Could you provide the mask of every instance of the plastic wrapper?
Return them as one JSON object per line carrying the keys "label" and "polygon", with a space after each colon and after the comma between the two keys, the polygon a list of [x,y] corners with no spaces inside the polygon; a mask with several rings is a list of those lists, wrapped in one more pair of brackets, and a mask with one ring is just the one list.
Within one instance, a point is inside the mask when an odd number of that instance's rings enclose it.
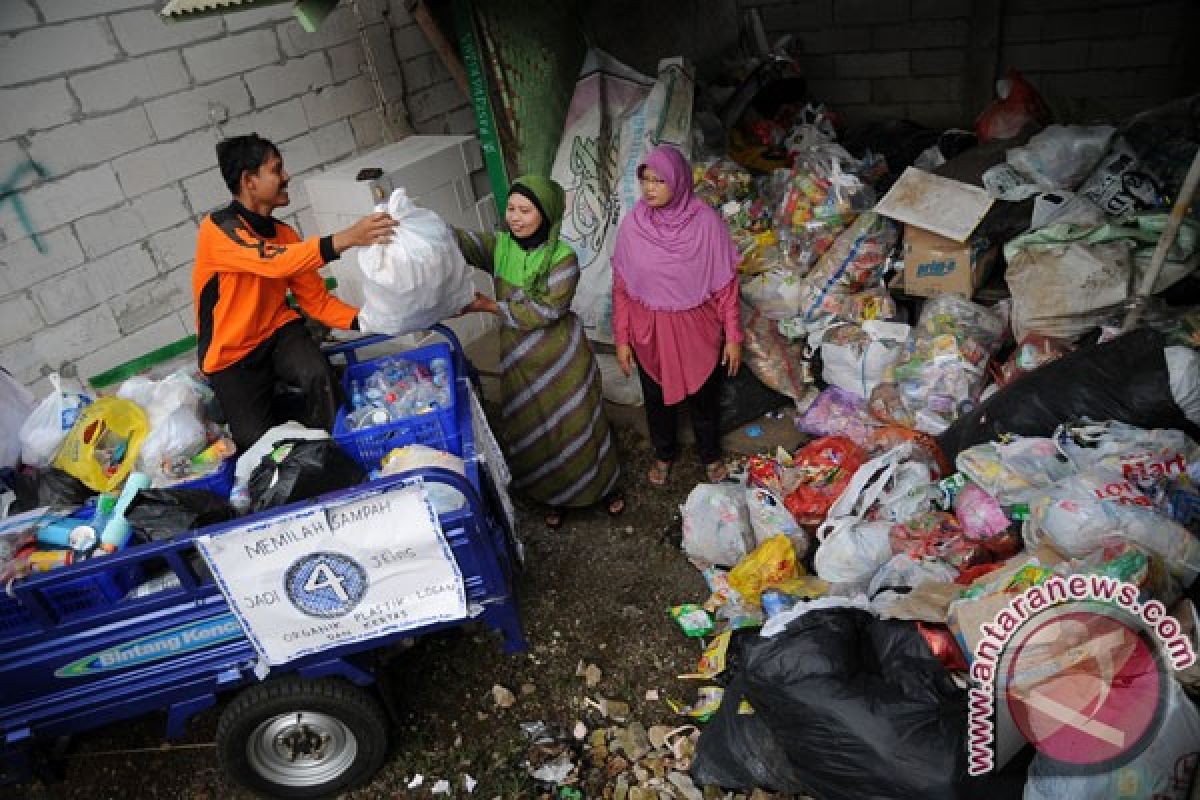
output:
{"label": "plastic wrapper", "polygon": [[955,568],[955,573],[948,579],[953,580],[958,570],[991,560],[980,543],[967,539],[958,520],[953,514],[936,510],[920,514],[903,523],[898,523],[891,528],[889,536],[893,552],[907,554],[915,558],[934,558],[942,560]]}
{"label": "plastic wrapper", "polygon": [[798,401],[810,397],[813,393],[811,367],[806,359],[803,342],[790,342],[776,329],[772,321],[759,311],[743,301],[741,305],[744,340],[743,346],[745,363],[761,383],[774,391]]}
{"label": "plastic wrapper", "polygon": [[810,327],[822,321],[826,324],[836,318],[855,320],[846,315],[845,302],[837,300],[838,295],[854,295],[868,289],[881,289],[885,264],[900,235],[897,224],[871,211],[859,216],[852,225],[842,232],[834,243],[805,277],[803,282],[804,290],[800,313],[803,322]]}
{"label": "plastic wrapper", "polygon": [[1065,424],[1055,432],[1054,441],[1057,447],[1074,466],[1081,470],[1098,467],[1114,471],[1142,485],[1148,485],[1159,480],[1174,478],[1186,474],[1192,464],[1200,463],[1200,446],[1182,431],[1170,429],[1145,429],[1115,421],[1107,421],[1100,423]]}
{"label": "plastic wrapper", "polygon": [[1043,125],[1051,119],[1051,113],[1036,89],[1016,69],[1010,68],[1005,77],[997,81],[997,97],[976,119],[974,127],[981,143],[994,139],[1014,139],[1028,125]]}
{"label": "plastic wrapper", "polygon": [[874,190],[860,177],[865,165],[836,144],[824,144],[797,153],[791,171],[777,170],[771,179],[780,198],[774,214],[775,227],[779,234],[782,249],[789,264],[805,273],[833,244],[839,233],[855,219],[859,213],[872,208],[876,200]]}
{"label": "plastic wrapper", "polygon": [[731,587],[739,593],[744,602],[756,606],[760,605],[760,596],[764,588],[798,577],[804,571],[798,565],[797,557],[793,544],[787,536],[779,535],[767,540],[745,556],[728,574],[728,580]]}
{"label": "plastic wrapper", "polygon": [[1058,481],[1077,471],[1062,456],[1054,439],[1041,437],[1015,437],[1003,442],[990,442],[974,446],[959,453],[956,459],[956,466],[965,476],[1003,504],[1028,502]]}
{"label": "plastic wrapper", "polygon": [[1040,188],[1048,190],[1062,189],[1071,190],[1084,180],[1106,151],[1116,129],[1111,126],[1072,126],[1050,125],[1030,138],[1026,145],[1009,149],[1005,160],[1024,175],[1032,179]]}
{"label": "plastic wrapper", "polygon": [[813,403],[797,421],[797,426],[800,431],[816,436],[844,436],[861,446],[865,445],[876,425],[867,410],[865,401],[853,393],[837,387],[829,387],[821,391]]}
{"label": "plastic wrapper", "polygon": [[717,159],[693,165],[693,190],[707,205],[718,210],[729,201],[740,201],[750,197],[754,187],[752,175],[737,163],[727,159]]}
{"label": "plastic wrapper", "polygon": [[1032,332],[1023,337],[1016,349],[1007,361],[992,371],[998,387],[1006,386],[1019,377],[1055,360],[1072,351],[1075,347],[1068,341]]}
{"label": "plastic wrapper", "polygon": [[741,297],[770,320],[781,320],[795,316],[799,311],[801,300],[801,281],[795,272],[785,268],[771,268],[741,282]]}
{"label": "plastic wrapper", "polygon": [[[890,320],[897,316],[897,307],[894,299],[888,291],[880,286],[859,292],[848,293],[836,291],[828,292],[822,295],[818,304],[812,312],[778,322],[778,331],[789,339],[797,339],[839,323],[861,324],[873,320]],[[805,296],[811,296],[814,291],[810,284],[804,283]]]}
{"label": "plastic wrapper", "polygon": [[808,536],[785,507],[781,496],[761,487],[748,487],[746,491],[746,502],[750,520],[757,544],[761,544],[767,540],[781,534],[792,540],[798,557],[802,558],[807,554],[809,547]]}
{"label": "plastic wrapper", "polygon": [[891,558],[876,572],[867,589],[867,594],[877,605],[888,606],[895,599],[926,583],[945,583],[952,582],[960,571],[952,565],[935,557],[916,556],[906,553],[900,553]]}
{"label": "plastic wrapper", "polygon": [[818,439],[806,445],[797,452],[794,459],[800,478],[799,484],[785,497],[785,505],[799,524],[812,526],[820,523],[825,517],[829,509],[845,489],[855,473],[866,459],[865,451],[851,440],[843,436],[831,436]]}
{"label": "plastic wrapper", "polygon": [[917,429],[933,434],[942,433],[960,414],[970,411],[977,402],[986,378],[986,369],[991,356],[1000,346],[1006,323],[1001,315],[955,295],[945,293],[927,302],[905,355],[895,368],[895,379],[903,402]]}
{"label": "plastic wrapper", "polygon": [[876,456],[908,442],[912,447],[910,459],[928,465],[932,478],[937,479],[949,474],[952,470],[941,451],[936,439],[928,434],[908,428],[892,425],[873,428],[866,442],[866,448],[869,455]]}

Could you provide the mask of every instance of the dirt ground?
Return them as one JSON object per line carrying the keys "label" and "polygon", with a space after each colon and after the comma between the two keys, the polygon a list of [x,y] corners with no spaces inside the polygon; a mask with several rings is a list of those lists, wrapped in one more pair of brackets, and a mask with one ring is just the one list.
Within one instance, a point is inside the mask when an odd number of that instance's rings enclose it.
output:
{"label": "dirt ground", "polygon": [[[481,798],[548,798],[528,774],[529,743],[521,724],[542,722],[569,739],[578,721],[591,730],[611,724],[585,701],[614,700],[630,704],[630,718],[646,726],[683,724],[665,703],[666,696],[691,703],[698,685],[675,677],[694,668],[701,649],[699,640],[685,638],[665,611],[672,604],[701,601],[708,595],[701,574],[681,556],[679,505],[702,476],[700,466],[681,460],[665,489],[648,486],[642,479],[651,457],[648,444],[630,420],[636,413],[618,425],[628,505],[625,515],[612,519],[600,509],[570,514],[561,530],[548,531],[536,509],[519,509],[527,558],[516,588],[530,648],[526,654],[504,655],[497,636],[482,628],[462,628],[426,638],[391,659],[387,672],[395,692],[400,719],[394,730],[389,761],[368,786],[345,796],[359,800],[430,797],[438,779],[460,787],[466,775],[479,782],[471,795],[458,788],[453,796]],[[184,742],[163,746],[163,717],[108,727],[79,738],[67,753],[63,780],[19,787],[29,798],[246,798],[217,770],[213,743],[220,706],[195,719]],[[584,798],[611,795],[611,781],[600,764],[582,785]],[[507,709],[497,708],[491,691],[496,684],[513,691],[517,702]],[[600,682],[590,689],[577,673],[580,663],[600,668]],[[406,788],[417,773],[425,778],[419,789]],[[660,700],[647,700],[648,690],[657,690]]]}

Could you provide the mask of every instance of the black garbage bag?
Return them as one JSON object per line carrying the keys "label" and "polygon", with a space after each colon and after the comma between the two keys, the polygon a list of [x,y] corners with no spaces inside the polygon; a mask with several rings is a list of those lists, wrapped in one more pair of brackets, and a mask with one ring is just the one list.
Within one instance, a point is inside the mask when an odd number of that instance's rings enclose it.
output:
{"label": "black garbage bag", "polygon": [[[966,770],[966,696],[931,652],[913,622],[883,621],[860,609],[838,608],[813,611],[794,620],[782,634],[746,643],[744,671],[739,679],[758,722],[728,720],[702,732],[692,773],[703,781],[720,784],[728,780],[743,788],[771,781],[775,791],[809,794],[827,800],[958,798]],[[725,714],[736,714],[736,704],[721,703]],[[741,769],[728,768],[734,760]]]}
{"label": "black garbage bag", "polygon": [[952,462],[961,450],[999,437],[1003,432],[1029,436],[1049,436],[1060,423],[1084,417],[1097,421],[1115,420],[1143,428],[1170,428],[1184,431],[1194,439],[1200,440],[1200,428],[1189,421],[1172,397],[1164,349],[1166,342],[1164,335],[1151,329],[1139,329],[1102,344],[1087,345],[1022,376],[996,393],[976,409],[957,420],[937,438],[945,456]]}
{"label": "black garbage bag", "polygon": [[722,432],[729,432],[772,411],[793,403],[792,399],[768,387],[759,380],[745,364],[734,376],[723,376],[719,396],[719,427]]}
{"label": "black garbage bag", "polygon": [[141,530],[152,540],[168,539],[179,533],[234,519],[238,514],[227,500],[211,492],[194,489],[144,489],[137,492],[126,513],[126,517],[134,528]]}
{"label": "black garbage bag", "polygon": [[758,713],[742,713],[740,708],[745,697],[744,677],[739,673],[725,690],[719,710],[706,725],[698,742],[691,773],[696,785],[711,785],[750,792],[757,788],[779,790],[783,787],[799,787],[804,785],[804,775],[793,767],[787,752]]}
{"label": "black garbage bag", "polygon": [[309,440],[291,439],[277,443],[274,454],[283,456],[278,462],[271,456],[265,457],[252,473],[248,485],[252,511],[256,512],[306,499],[361,483],[366,475],[365,471],[331,439]]}
{"label": "black garbage bag", "polygon": [[61,510],[68,509],[72,510],[81,506],[97,493],[75,477],[58,468],[51,467],[37,471],[35,479],[38,505]]}

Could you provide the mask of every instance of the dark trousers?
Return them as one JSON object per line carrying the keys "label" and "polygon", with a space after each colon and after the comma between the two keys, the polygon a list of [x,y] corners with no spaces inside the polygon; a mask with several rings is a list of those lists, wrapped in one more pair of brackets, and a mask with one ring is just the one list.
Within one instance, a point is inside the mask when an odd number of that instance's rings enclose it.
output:
{"label": "dark trousers", "polygon": [[643,391],[644,407],[652,443],[657,459],[664,461],[674,461],[679,453],[677,438],[677,409],[686,403],[696,442],[697,453],[702,463],[708,464],[718,460],[721,454],[719,421],[720,411],[719,399],[722,373],[722,368],[719,362],[705,382],[695,394],[689,395],[681,402],[673,405],[665,405],[661,387],[643,369],[638,370]]}
{"label": "dark trousers", "polygon": [[239,451],[248,450],[267,430],[285,420],[278,419],[273,409],[277,384],[281,382],[299,389],[304,395],[303,410],[296,420],[308,427],[332,430],[339,402],[336,382],[330,365],[301,320],[286,324],[236,364],[208,375],[216,397],[221,406]]}

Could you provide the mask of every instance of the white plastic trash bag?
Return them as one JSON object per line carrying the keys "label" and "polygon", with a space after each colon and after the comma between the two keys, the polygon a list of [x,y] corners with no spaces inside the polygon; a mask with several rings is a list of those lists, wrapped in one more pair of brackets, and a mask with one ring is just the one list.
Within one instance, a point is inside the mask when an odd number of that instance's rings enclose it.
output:
{"label": "white plastic trash bag", "polygon": [[759,487],[750,487],[745,490],[748,513],[756,544],[760,545],[769,539],[780,534],[786,535],[792,542],[798,557],[803,559],[807,553],[810,543],[807,533],[797,523],[780,498],[769,490]]}
{"label": "white plastic trash bag", "polygon": [[26,387],[17,381],[5,370],[0,367],[0,467],[15,467],[20,459],[21,453],[20,429],[33,411],[35,402],[33,397]]}
{"label": "white plastic trash bag", "polygon": [[832,584],[851,585],[861,587],[866,585],[880,568],[892,557],[889,535],[892,522],[872,522],[849,518],[844,518],[833,523],[825,523],[816,531],[819,545],[814,558],[814,567],[818,576]]}
{"label": "white plastic trash bag", "polygon": [[704,563],[731,567],[737,564],[754,546],[745,498],[745,488],[739,484],[729,483],[712,484],[702,482],[692,490],[681,509],[683,524],[682,546],[689,558]]}
{"label": "white plastic trash bag", "polygon": [[473,300],[475,291],[471,269],[461,254],[453,232],[436,213],[414,205],[403,188],[392,193],[385,210],[399,222],[390,244],[369,246],[359,255],[359,264],[366,281],[364,287],[365,300],[359,315],[360,324],[366,331],[396,335],[417,332],[458,314]]}
{"label": "white plastic trash bag", "polygon": [[1108,125],[1086,126],[1073,126],[1051,125],[1029,139],[1027,145],[1007,150],[1006,159],[1008,163],[1043,189],[1073,189],[1081,183],[1105,154],[1116,129]]}
{"label": "white plastic trash bag", "polygon": [[1181,525],[1158,511],[1132,480],[1111,469],[1097,467],[1065,479],[1030,504],[1030,516],[1023,531],[1026,547],[1033,549],[1046,540],[1063,555],[1082,559],[1113,539],[1132,541],[1162,558],[1173,575],[1181,579],[1184,586],[1189,586],[1200,571],[1200,541]]}
{"label": "white plastic trash bag", "polygon": [[21,459],[24,464],[40,468],[49,466],[66,435],[71,429],[83,408],[92,403],[92,398],[85,393],[65,385],[56,372],[48,377],[53,389],[38,405],[20,428]]}

